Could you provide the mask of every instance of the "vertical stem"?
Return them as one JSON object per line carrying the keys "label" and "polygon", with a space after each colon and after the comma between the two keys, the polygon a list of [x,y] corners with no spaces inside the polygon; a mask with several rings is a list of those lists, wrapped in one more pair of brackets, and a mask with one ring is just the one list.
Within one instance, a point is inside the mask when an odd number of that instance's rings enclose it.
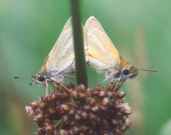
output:
{"label": "vertical stem", "polygon": [[76,69],[76,73],[77,83],[80,84],[84,84],[85,86],[89,85],[87,83],[87,81],[86,66],[84,50],[83,37],[83,33],[80,20],[80,5],[79,1],[81,0],[70,0],[71,8],[72,21],[73,33],[74,45],[75,59]]}

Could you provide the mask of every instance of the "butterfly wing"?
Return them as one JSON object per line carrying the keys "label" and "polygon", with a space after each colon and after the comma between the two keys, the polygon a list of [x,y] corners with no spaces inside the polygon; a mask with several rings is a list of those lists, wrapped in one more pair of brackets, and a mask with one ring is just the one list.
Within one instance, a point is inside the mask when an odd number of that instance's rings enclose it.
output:
{"label": "butterfly wing", "polygon": [[73,41],[72,30],[71,19],[70,17],[64,26],[63,30],[59,36],[59,37],[55,43],[53,47],[48,55],[46,60],[41,69],[41,72],[45,72],[46,73],[50,71],[55,71],[59,73],[60,72],[70,72],[68,71],[69,69],[67,68],[71,68],[73,66],[74,58]]}
{"label": "butterfly wing", "polygon": [[89,63],[97,69],[97,70],[102,71],[109,68],[114,67],[120,63],[120,60],[119,53],[113,44],[111,40],[106,33],[103,28],[99,21],[94,17],[92,16],[93,17],[89,17],[85,24],[84,29],[84,34],[86,42],[86,48],[85,46],[86,54],[87,58]]}

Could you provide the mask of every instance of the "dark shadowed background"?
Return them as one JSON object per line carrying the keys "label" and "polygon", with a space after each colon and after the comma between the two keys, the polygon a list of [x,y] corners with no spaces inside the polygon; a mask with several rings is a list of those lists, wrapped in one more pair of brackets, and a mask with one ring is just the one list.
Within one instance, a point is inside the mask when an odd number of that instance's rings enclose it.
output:
{"label": "dark shadowed background", "polygon": [[[171,19],[170,15],[171,3],[169,0],[129,0],[125,1],[121,0],[81,0],[81,11],[83,23],[90,16],[96,16],[103,26],[108,34],[111,38],[123,57],[127,58],[129,62],[140,68],[155,68],[159,72],[155,73],[140,72],[138,77],[136,79],[128,81],[122,89],[127,92],[127,99],[133,109],[132,122],[133,124],[131,129],[126,133],[129,135],[171,135],[171,108],[170,104],[171,100],[171,87],[170,78],[171,72],[170,68],[171,64],[170,60],[171,54]],[[31,76],[38,71],[44,59],[50,50],[59,34],[61,31],[64,24],[70,15],[70,11],[69,0],[53,0],[49,1],[45,0],[1,0],[0,3],[0,134],[5,135],[29,135],[34,134],[35,125],[29,120],[24,111],[24,106],[28,103],[39,98],[43,93],[43,88],[36,85],[32,86],[28,85],[31,81]],[[89,69],[89,83],[92,87],[97,82],[103,81],[102,77],[98,75],[91,69]],[[21,77],[17,80],[12,79],[16,75]]]}

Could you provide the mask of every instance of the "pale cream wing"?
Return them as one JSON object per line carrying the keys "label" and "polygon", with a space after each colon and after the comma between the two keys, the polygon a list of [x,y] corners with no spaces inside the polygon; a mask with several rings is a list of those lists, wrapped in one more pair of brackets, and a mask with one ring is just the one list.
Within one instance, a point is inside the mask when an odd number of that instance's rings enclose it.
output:
{"label": "pale cream wing", "polygon": [[86,42],[86,47],[85,47],[87,59],[88,59],[89,63],[97,69],[99,70],[103,70],[109,68],[114,67],[120,63],[120,59],[118,50],[115,47],[111,40],[106,33],[100,23],[95,17],[91,16],[92,17],[89,17],[85,24],[84,29],[84,35]]}
{"label": "pale cream wing", "polygon": [[42,67],[41,71],[45,71],[46,72],[53,70],[61,71],[64,70],[74,62],[74,57],[73,42],[72,27],[71,18],[69,18],[64,27],[53,47],[48,55],[48,56],[43,66]]}

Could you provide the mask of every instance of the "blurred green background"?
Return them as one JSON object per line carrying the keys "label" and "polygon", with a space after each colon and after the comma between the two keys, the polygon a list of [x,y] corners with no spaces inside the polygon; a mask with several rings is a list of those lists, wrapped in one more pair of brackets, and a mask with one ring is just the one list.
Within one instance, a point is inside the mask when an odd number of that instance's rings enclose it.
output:
{"label": "blurred green background", "polygon": [[[171,89],[170,76],[171,72],[170,68],[171,46],[171,18],[170,14],[171,4],[171,0],[129,0],[125,1],[121,0],[81,0],[81,11],[83,23],[89,16],[96,16],[102,24],[122,55],[127,58],[130,62],[140,68],[146,68],[153,67],[159,70],[157,73],[150,73],[140,72],[138,77],[136,79],[128,81],[123,89],[127,92],[127,99],[133,109],[132,122],[132,128],[126,133],[129,135],[171,135],[171,108],[170,104],[171,100]],[[70,9],[69,0],[12,0],[1,0],[0,3],[0,135],[28,135],[35,134],[34,125],[24,112],[24,106],[28,103],[39,98],[43,93],[42,87],[36,85],[32,86],[28,85],[31,80],[31,75],[35,74],[39,69],[45,57],[48,53],[62,29],[64,24],[70,15]],[[91,85],[95,85],[95,81],[99,81],[98,75],[91,70],[89,70],[89,79]],[[12,78],[16,75],[20,76],[20,80],[15,80]]]}

